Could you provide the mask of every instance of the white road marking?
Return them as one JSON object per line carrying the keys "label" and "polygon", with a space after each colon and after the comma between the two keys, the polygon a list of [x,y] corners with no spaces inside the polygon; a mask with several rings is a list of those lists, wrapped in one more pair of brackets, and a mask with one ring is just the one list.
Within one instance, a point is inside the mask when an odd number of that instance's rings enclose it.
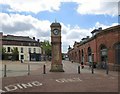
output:
{"label": "white road marking", "polygon": [[1,90],[0,91],[1,92],[5,92],[6,90],[6,92],[10,91],[14,91],[20,89],[24,89],[32,87],[36,87],[44,85],[43,84],[37,81],[32,81],[34,82],[22,83],[18,83],[13,85],[9,85],[4,87],[5,91]]}
{"label": "white road marking", "polygon": [[63,78],[59,79],[56,79],[56,82],[62,83],[73,82],[78,82],[83,81],[79,78]]}

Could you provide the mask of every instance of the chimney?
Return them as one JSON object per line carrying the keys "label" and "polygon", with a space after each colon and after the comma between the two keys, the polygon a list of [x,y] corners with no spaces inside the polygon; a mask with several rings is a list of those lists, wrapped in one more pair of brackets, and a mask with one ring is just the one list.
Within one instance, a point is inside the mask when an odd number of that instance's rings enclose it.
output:
{"label": "chimney", "polygon": [[[0,39],[2,39],[3,35],[3,32],[0,32]],[[0,41],[0,43],[3,43],[1,41]],[[0,45],[1,45],[1,44],[0,44]]]}
{"label": "chimney", "polygon": [[37,39],[38,42],[41,40]]}
{"label": "chimney", "polygon": [[33,37],[33,40],[35,40],[35,37]]}
{"label": "chimney", "polygon": [[0,36],[3,36],[3,32],[0,32]]}
{"label": "chimney", "polygon": [[102,27],[99,27],[98,30],[101,31],[102,29]]}
{"label": "chimney", "polygon": [[88,39],[89,39],[89,36],[85,37]]}

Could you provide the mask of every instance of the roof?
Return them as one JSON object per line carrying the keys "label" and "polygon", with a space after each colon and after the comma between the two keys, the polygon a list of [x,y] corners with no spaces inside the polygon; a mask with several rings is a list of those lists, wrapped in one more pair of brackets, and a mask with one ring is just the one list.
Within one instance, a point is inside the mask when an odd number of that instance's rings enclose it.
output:
{"label": "roof", "polygon": [[3,36],[3,40],[8,40],[21,41],[26,41],[35,42],[37,41],[27,36],[18,36],[10,35],[6,35],[8,36]]}
{"label": "roof", "polygon": [[114,26],[107,28],[103,30],[102,30],[94,36],[92,36],[92,37],[87,39],[87,40],[80,43],[79,46],[80,46],[94,39],[101,34],[104,34],[106,32],[107,33],[111,32],[109,31],[116,32],[114,31],[118,32],[116,29],[120,30],[120,25],[115,25],[117,26]]}
{"label": "roof", "polygon": [[93,34],[94,33],[100,31],[96,29],[94,29],[91,33]]}
{"label": "roof", "polygon": [[51,24],[50,27],[53,26],[53,27],[56,26],[60,26],[61,27],[60,23],[56,22],[55,22]]}

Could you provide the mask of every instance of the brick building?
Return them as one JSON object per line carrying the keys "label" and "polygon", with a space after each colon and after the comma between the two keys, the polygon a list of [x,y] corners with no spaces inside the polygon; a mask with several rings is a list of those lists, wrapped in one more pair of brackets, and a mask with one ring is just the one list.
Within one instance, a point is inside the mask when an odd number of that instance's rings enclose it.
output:
{"label": "brick building", "polygon": [[120,25],[116,25],[118,26],[115,26],[102,30],[102,28],[96,29],[91,32],[92,33],[92,37],[86,36],[88,37],[84,38],[79,42],[75,42],[72,49],[71,47],[68,48],[68,52],[69,60],[71,60],[75,62],[81,63],[82,61],[85,64],[90,64],[92,61],[97,64],[97,67],[100,68],[106,69],[106,66],[104,65],[108,64],[110,69],[112,70],[117,69],[118,69],[118,66],[120,66],[120,58],[119,60],[120,56]]}
{"label": "brick building", "polygon": [[[2,31],[0,34],[1,37],[0,40],[2,43],[2,49],[4,49],[5,56],[4,54],[2,58],[2,59],[9,60],[14,60],[12,59],[16,60],[20,60],[33,61],[41,61],[41,57],[42,53],[40,45],[40,43],[39,39],[37,40],[36,41],[34,36],[33,39],[27,36],[21,36],[7,35],[3,35]],[[15,57],[16,58],[13,58],[13,54],[12,54],[15,49],[18,51],[18,52]]]}

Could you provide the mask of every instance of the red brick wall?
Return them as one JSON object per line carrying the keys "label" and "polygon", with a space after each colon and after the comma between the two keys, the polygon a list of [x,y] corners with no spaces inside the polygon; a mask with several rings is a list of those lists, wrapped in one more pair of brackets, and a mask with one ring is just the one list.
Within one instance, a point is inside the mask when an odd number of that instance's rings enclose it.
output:
{"label": "red brick wall", "polygon": [[[111,64],[115,64],[115,49],[114,45],[119,42],[120,42],[120,32],[119,34],[120,30],[120,26],[114,26],[116,27],[106,29],[101,31],[101,33],[96,35],[96,37],[95,37],[90,41],[88,41],[88,42],[81,45],[80,43],[78,47],[78,44],[76,48],[74,45],[74,48],[70,51],[67,53],[71,55],[70,60],[72,59],[72,60],[77,62],[81,62],[81,60],[82,48],[84,51],[84,59],[85,63],[84,61],[85,65],[88,61],[88,47],[90,47],[92,51],[92,52],[94,55],[94,61],[98,63],[102,62],[101,61],[100,49],[101,45],[105,45],[107,47],[108,51],[108,63]],[[80,51],[80,60],[79,57],[79,49]],[[75,52],[77,52],[77,56],[76,57]]]}

